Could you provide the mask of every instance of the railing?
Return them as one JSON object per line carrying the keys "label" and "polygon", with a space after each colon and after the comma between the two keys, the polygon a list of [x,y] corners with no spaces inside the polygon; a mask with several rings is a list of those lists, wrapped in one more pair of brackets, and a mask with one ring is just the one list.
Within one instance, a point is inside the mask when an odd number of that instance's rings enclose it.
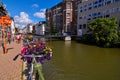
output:
{"label": "railing", "polygon": [[56,38],[69,36],[73,37],[74,36],[78,36],[76,35],[44,35],[40,36],[42,35],[38,35],[35,37],[39,37],[48,38]]}

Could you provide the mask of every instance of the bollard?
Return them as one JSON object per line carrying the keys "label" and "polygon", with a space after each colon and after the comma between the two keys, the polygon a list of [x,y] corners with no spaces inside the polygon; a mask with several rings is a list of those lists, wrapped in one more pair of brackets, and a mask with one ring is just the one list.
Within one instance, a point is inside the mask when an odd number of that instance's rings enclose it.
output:
{"label": "bollard", "polygon": [[5,55],[5,50],[4,43],[2,43],[3,52]]}

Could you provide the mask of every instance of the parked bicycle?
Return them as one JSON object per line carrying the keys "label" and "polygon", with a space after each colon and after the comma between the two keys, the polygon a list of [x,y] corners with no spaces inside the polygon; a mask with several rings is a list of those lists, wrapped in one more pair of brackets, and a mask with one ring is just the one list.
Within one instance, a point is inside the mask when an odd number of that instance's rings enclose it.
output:
{"label": "parked bicycle", "polygon": [[40,42],[42,41],[37,40],[39,41],[36,41],[32,40],[34,41],[23,40],[26,41],[23,45],[22,50],[21,48],[21,53],[15,56],[16,57],[12,60],[16,60],[18,57],[19,56],[21,55],[22,57],[21,58],[22,60],[27,62],[27,64],[30,64],[30,68],[29,72],[30,74],[28,76],[28,80],[33,80],[33,74],[35,76],[35,80],[44,80],[44,78],[42,72],[42,64],[44,64],[44,60],[50,60],[52,56],[52,52],[53,53],[51,48],[46,45],[47,44]]}
{"label": "parked bicycle", "polygon": [[[29,71],[28,80],[33,80],[33,74],[35,76],[35,80],[44,80],[44,78],[42,73],[42,64],[38,62],[37,62],[37,58],[42,58],[45,57],[44,55],[34,55],[33,53],[32,55],[22,55],[22,54],[19,54],[15,56],[13,60],[15,61],[18,58],[18,56],[23,56],[21,58],[24,61],[28,61],[30,65],[30,71]],[[31,61],[29,59],[31,59]],[[29,61],[30,61],[30,62]]]}

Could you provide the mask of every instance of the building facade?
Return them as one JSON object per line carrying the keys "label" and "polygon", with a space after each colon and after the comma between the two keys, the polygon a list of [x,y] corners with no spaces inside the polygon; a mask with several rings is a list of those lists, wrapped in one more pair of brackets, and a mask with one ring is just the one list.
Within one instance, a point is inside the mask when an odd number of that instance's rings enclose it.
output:
{"label": "building facade", "polygon": [[46,22],[45,21],[41,21],[33,26],[35,26],[35,34],[41,35],[45,35],[46,31]]}
{"label": "building facade", "polygon": [[11,30],[11,33],[14,37],[15,31],[15,27],[14,20],[12,18],[11,28],[10,26]]}
{"label": "building facade", "polygon": [[59,3],[51,8],[47,9],[46,12],[46,18],[47,26],[50,27],[50,32],[53,32],[62,33],[63,27],[62,28],[63,22],[63,13],[62,2]]}
{"label": "building facade", "polygon": [[72,34],[75,35],[77,34],[77,22],[78,10],[78,5],[83,1],[81,0],[75,0],[71,3],[73,3],[73,8],[72,12],[73,10],[72,14],[73,12],[72,20],[73,18],[71,25],[72,26],[71,29]]}
{"label": "building facade", "polygon": [[70,34],[74,34],[76,33],[77,25],[77,7],[76,5],[78,4],[76,4],[78,0],[63,0],[63,1],[57,4],[51,8],[47,9],[46,12],[46,20],[48,24],[49,27],[50,25],[51,31],[51,33],[53,29],[54,31],[55,29],[56,33],[61,34],[65,33]]}
{"label": "building facade", "polygon": [[0,16],[4,16],[9,14],[8,13],[3,3],[0,1]]}
{"label": "building facade", "polygon": [[73,19],[73,13],[72,13],[73,11],[73,7],[72,0],[63,0],[63,28],[64,32],[69,34],[70,32],[71,34],[71,27],[73,26],[71,26]]}
{"label": "building facade", "polygon": [[53,22],[52,11],[51,9],[46,9],[46,23],[47,25],[45,26],[49,27],[49,33],[51,33],[51,28],[53,25],[52,24]]}
{"label": "building facade", "polygon": [[[9,15],[8,14],[8,13],[3,3],[0,1],[0,17],[3,16]],[[2,29],[1,23],[0,26],[0,40],[2,37],[2,32],[1,27]]]}
{"label": "building facade", "polygon": [[22,30],[23,30],[22,33],[33,33],[33,24],[31,23],[27,24]]}
{"label": "building facade", "polygon": [[78,34],[80,30],[83,36],[83,34],[87,34],[88,29],[88,25],[90,22],[91,21],[94,19],[99,18],[112,18],[116,17],[119,25],[120,27],[120,0],[86,0],[88,1],[84,1],[78,5],[78,15],[77,22],[77,26]]}

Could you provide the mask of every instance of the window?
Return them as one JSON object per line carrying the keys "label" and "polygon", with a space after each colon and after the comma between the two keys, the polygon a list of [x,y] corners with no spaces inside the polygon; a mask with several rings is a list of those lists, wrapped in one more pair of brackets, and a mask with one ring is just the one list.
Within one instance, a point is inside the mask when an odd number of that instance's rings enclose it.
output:
{"label": "window", "polygon": [[91,20],[91,18],[88,18],[88,20]]}
{"label": "window", "polygon": [[112,11],[113,14],[115,12],[115,8],[113,8]]}
{"label": "window", "polygon": [[106,5],[107,3],[107,5],[111,3],[111,1],[107,1]]}
{"label": "window", "polygon": [[114,2],[120,1],[120,0],[114,0]]}
{"label": "window", "polygon": [[86,15],[82,17],[84,18],[88,17],[86,16]]}
{"label": "window", "polygon": [[84,5],[84,11],[86,9],[87,5]]}
{"label": "window", "polygon": [[97,13],[93,13],[92,15],[93,17],[97,16]]}
{"label": "window", "polygon": [[71,11],[69,10],[67,10],[67,13],[71,13]]}
{"label": "window", "polygon": [[82,19],[82,15],[81,17],[78,18],[81,19]]}
{"label": "window", "polygon": [[88,10],[91,10],[92,8],[93,7],[89,7]]}
{"label": "window", "polygon": [[119,11],[119,7],[117,7],[116,9],[117,13]]}
{"label": "window", "polygon": [[83,24],[83,29],[86,29],[86,24]]}
{"label": "window", "polygon": [[89,3],[88,6],[91,6],[93,4]]}
{"label": "window", "polygon": [[99,0],[99,2],[102,2],[104,0]]}
{"label": "window", "polygon": [[79,11],[82,12],[82,10]]}
{"label": "window", "polygon": [[94,8],[97,8],[97,5],[95,5]]}
{"label": "window", "polygon": [[93,17],[93,19],[96,19],[96,17]]}
{"label": "window", "polygon": [[63,17],[59,16],[59,21],[62,22],[62,18]]}
{"label": "window", "polygon": [[90,14],[87,16],[91,17],[93,15]]}
{"label": "window", "polygon": [[119,7],[115,8],[113,8],[112,10],[113,14],[114,12],[118,12],[119,11]]}
{"label": "window", "polygon": [[87,9],[84,9],[85,12]]}
{"label": "window", "polygon": [[70,13],[67,13],[67,17],[70,17]]}
{"label": "window", "polygon": [[82,25],[80,23],[79,28],[80,29],[82,29]]}
{"label": "window", "polygon": [[111,15],[106,15],[106,19],[107,18]]}
{"label": "window", "polygon": [[106,9],[106,14],[109,14],[110,13],[110,9],[108,9],[107,11]]}
{"label": "window", "polygon": [[66,23],[70,23],[70,18],[67,18]]}
{"label": "window", "polygon": [[57,12],[62,13],[62,9],[58,9],[60,10]]}
{"label": "window", "polygon": [[99,4],[98,3],[98,7],[101,7],[103,5]]}
{"label": "window", "polygon": [[101,12],[98,12],[98,15],[101,15]]}
{"label": "window", "polygon": [[70,31],[70,24],[67,24],[67,30]]}
{"label": "window", "polygon": [[95,1],[94,4],[97,4],[99,2]]}
{"label": "window", "polygon": [[70,9],[71,5],[71,3],[69,1],[66,6],[67,9]]}
{"label": "window", "polygon": [[84,7],[87,7],[87,5],[84,5]]}
{"label": "window", "polygon": [[98,18],[102,18],[104,16],[98,16]]}

